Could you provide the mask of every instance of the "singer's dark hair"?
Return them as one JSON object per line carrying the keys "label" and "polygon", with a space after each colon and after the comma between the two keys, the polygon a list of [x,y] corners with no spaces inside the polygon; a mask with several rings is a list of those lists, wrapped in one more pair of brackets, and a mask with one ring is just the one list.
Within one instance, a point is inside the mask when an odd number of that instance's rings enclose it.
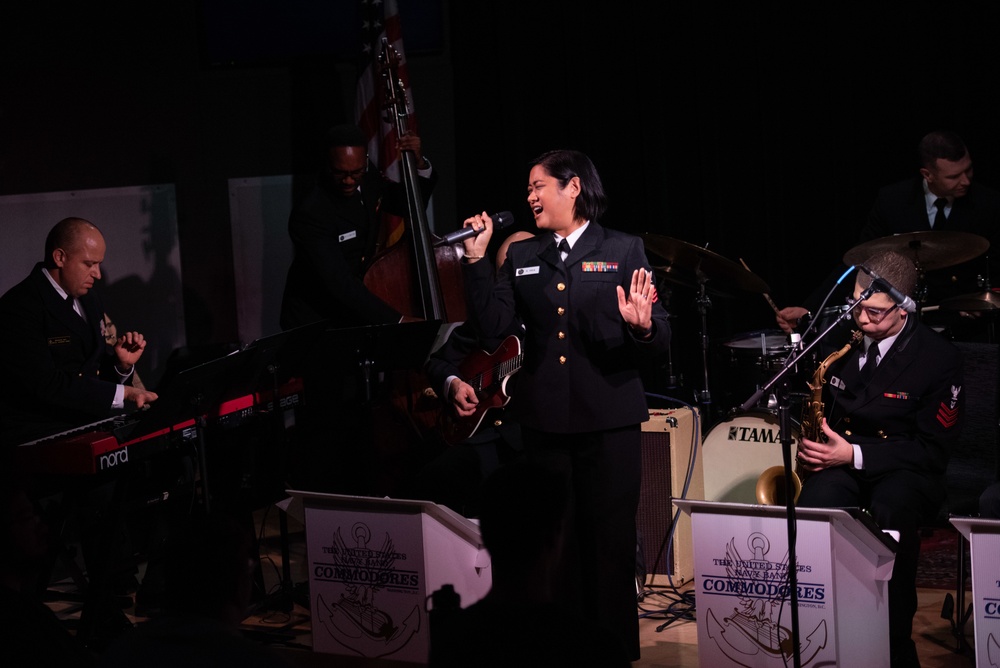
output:
{"label": "singer's dark hair", "polygon": [[559,182],[560,188],[564,188],[573,177],[579,177],[581,191],[574,204],[574,213],[576,217],[586,220],[597,220],[607,208],[607,200],[600,177],[593,163],[584,153],[573,150],[553,150],[543,154],[532,161],[531,166],[542,166],[548,174]]}
{"label": "singer's dark hair", "polygon": [[[917,269],[911,260],[905,256],[893,251],[884,251],[871,256],[862,263],[864,267],[875,273],[902,293],[912,298],[915,291],[917,280]],[[872,284],[872,278],[866,273],[862,271],[857,274],[857,283],[862,289],[866,289]]]}
{"label": "singer's dark hair", "polygon": [[923,137],[918,146],[918,153],[921,167],[933,170],[936,166],[936,160],[941,159],[956,162],[965,157],[968,152],[964,141],[954,132],[941,130],[928,133]]}

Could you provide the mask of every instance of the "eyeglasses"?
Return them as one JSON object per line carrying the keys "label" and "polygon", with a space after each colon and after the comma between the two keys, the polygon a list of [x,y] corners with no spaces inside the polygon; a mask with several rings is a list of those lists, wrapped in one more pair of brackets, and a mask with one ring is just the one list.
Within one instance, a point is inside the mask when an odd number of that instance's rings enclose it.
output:
{"label": "eyeglasses", "polygon": [[[888,308],[875,308],[862,306],[858,303],[853,305],[852,309],[855,316],[858,316],[863,310],[868,317],[869,321],[873,324],[878,324],[892,312],[898,308],[898,304],[894,304]],[[853,303],[853,298],[848,302]]]}
{"label": "eyeglasses", "polygon": [[333,169],[331,171],[333,177],[337,180],[343,181],[349,178],[356,181],[361,179],[367,170],[363,168],[351,171],[348,171]]}

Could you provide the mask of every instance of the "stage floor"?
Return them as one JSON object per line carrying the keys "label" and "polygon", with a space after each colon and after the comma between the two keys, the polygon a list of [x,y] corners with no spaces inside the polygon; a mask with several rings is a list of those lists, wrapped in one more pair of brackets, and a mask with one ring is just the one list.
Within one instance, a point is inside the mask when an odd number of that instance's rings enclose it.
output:
{"label": "stage floor", "polygon": [[[289,519],[287,548],[292,588],[282,587],[283,573],[282,549],[278,527],[278,509],[271,507],[254,515],[260,538],[262,572],[265,590],[264,606],[244,620],[243,629],[248,636],[277,650],[294,666],[353,666],[373,668],[403,668],[414,665],[390,660],[354,659],[311,652],[310,611],[297,600],[307,580],[304,528],[293,519]],[[685,668],[698,666],[697,630],[695,621],[677,620],[659,630],[666,618],[660,611],[677,598],[667,586],[666,579],[658,575],[639,607],[641,659],[632,665],[636,668]],[[914,636],[922,668],[949,668],[974,665],[970,653],[959,654],[954,651],[957,643],[948,620],[941,617],[942,605],[948,590],[924,588],[919,590],[919,608],[914,624]],[[58,601],[49,603],[63,619],[71,619],[79,613],[75,605]],[[135,616],[135,608],[124,610],[131,621],[140,625],[145,618]],[[973,641],[971,620],[965,633],[970,645]],[[681,587],[680,593],[690,592],[692,584]],[[279,596],[284,589],[289,596]],[[971,601],[971,591],[966,596]]]}

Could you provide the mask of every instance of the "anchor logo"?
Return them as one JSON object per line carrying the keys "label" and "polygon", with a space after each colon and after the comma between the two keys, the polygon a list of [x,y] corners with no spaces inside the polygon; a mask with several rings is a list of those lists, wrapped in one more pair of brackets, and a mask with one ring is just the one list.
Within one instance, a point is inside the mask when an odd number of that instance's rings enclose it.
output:
{"label": "anchor logo", "polygon": [[[714,610],[708,608],[706,626],[708,635],[722,652],[737,665],[750,667],[768,664],[773,661],[775,666],[787,666],[794,653],[793,639],[790,630],[780,624],[780,613],[788,587],[787,554],[781,562],[771,562],[765,558],[770,548],[769,540],[762,533],[756,532],[748,536],[747,545],[753,556],[745,560],[736,548],[735,539],[731,539],[726,548],[726,570],[729,583],[728,591],[739,592],[737,599],[740,605],[720,622]],[[799,654],[803,667],[811,662],[828,643],[828,634],[825,620],[821,620],[807,636],[804,643],[800,643]]]}

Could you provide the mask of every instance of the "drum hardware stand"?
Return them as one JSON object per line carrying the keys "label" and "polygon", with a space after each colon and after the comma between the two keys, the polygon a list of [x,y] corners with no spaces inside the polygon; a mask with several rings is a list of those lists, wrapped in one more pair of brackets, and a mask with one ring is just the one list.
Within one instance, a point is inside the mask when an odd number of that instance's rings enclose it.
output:
{"label": "drum hardware stand", "polygon": [[[793,665],[797,668],[801,668],[797,581],[797,557],[796,553],[797,521],[795,509],[795,495],[792,480],[793,471],[791,453],[792,438],[789,395],[787,381],[782,380],[778,397],[779,440],[782,450],[784,473],[787,526],[788,556],[788,584],[790,608],[793,657]],[[741,405],[740,410],[745,411],[756,404],[764,394],[769,392],[791,369],[795,369],[799,361],[806,355],[839,324],[840,320],[848,318],[852,315],[852,310],[847,309],[805,347],[789,356],[783,368],[776,373],[768,383],[758,390],[746,401]],[[876,291],[873,283],[860,296],[857,302],[865,301]]]}
{"label": "drum hardware stand", "polygon": [[711,414],[712,405],[711,394],[709,387],[708,363],[709,345],[707,318],[708,311],[711,307],[711,301],[706,292],[705,284],[707,279],[699,275],[699,292],[695,301],[701,320],[701,346],[703,377],[703,389],[696,391],[696,402],[703,407],[702,414],[703,420],[709,420],[704,424],[710,424],[714,418]]}

